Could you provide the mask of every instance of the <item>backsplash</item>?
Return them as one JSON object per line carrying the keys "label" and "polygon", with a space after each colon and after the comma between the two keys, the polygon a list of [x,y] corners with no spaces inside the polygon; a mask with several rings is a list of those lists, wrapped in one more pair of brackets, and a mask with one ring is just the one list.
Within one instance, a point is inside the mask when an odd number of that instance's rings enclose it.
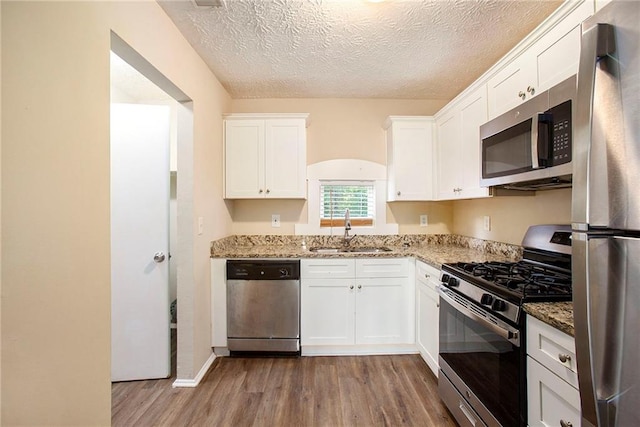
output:
{"label": "backsplash", "polygon": [[[459,235],[443,234],[422,235],[417,234],[413,235],[389,235],[357,236],[349,245],[354,247],[371,246],[383,246],[398,247],[407,246],[450,245],[478,250],[487,253],[518,259],[522,258],[522,247],[505,243],[473,238]],[[211,254],[220,253],[231,247],[243,247],[260,246],[303,247],[303,241],[306,248],[317,247],[340,247],[343,243],[343,236],[299,235],[235,235],[211,242]]]}

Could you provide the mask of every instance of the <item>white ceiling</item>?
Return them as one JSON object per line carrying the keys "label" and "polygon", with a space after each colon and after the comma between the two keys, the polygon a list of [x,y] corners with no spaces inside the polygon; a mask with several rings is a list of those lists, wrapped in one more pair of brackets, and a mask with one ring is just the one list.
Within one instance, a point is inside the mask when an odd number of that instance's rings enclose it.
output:
{"label": "white ceiling", "polygon": [[546,0],[388,0],[381,2],[362,0],[223,0],[223,7],[199,7],[191,0],[157,0],[164,10],[222,83],[233,98],[368,98],[451,99],[478,77],[559,6],[562,1]]}

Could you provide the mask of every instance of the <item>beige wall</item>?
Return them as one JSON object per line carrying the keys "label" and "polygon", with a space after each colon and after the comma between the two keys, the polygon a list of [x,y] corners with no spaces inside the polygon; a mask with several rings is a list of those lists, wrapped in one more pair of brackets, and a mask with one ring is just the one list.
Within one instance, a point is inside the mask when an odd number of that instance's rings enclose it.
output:
{"label": "beige wall", "polygon": [[[1,101],[0,104],[0,356],[2,353],[2,313],[1,309],[2,305],[2,226],[1,228],[2,220],[2,196],[1,198],[2,190],[2,167],[1,169],[2,161],[1,155],[2,149],[2,112]],[[0,31],[0,82],[2,81],[2,52],[1,48],[2,44],[2,31]],[[2,401],[2,370],[1,357],[0,360],[0,402]],[[0,404],[0,425],[3,425],[2,420],[2,405]],[[0,2],[0,25],[2,21],[2,2]],[[0,83],[0,100],[2,99],[2,86]]]}
{"label": "beige wall", "polygon": [[2,2],[2,49],[2,229],[2,360],[2,423],[8,425],[110,425],[110,369],[109,72],[110,30],[116,33],[194,100],[193,217],[204,217],[205,234],[193,236],[193,280],[190,304],[193,312],[193,327],[189,339],[190,360],[177,368],[195,375],[209,355],[209,241],[228,235],[232,229],[229,210],[221,197],[221,121],[213,119],[230,110],[230,100],[226,92],[155,2]]}
{"label": "beige wall", "polygon": [[[344,158],[366,160],[386,165],[386,145],[383,124],[388,115],[434,115],[447,101],[439,100],[348,99],[237,99],[232,101],[232,113],[291,113],[295,112],[310,113],[310,125],[307,131],[307,165],[327,160]],[[233,234],[294,234],[294,223],[307,221],[307,204],[302,201],[257,201],[243,200],[233,202]],[[400,230],[402,234],[444,232],[452,227],[452,219],[450,209],[429,203],[414,203],[407,202],[393,204],[387,211],[387,223],[398,221]],[[426,213],[433,216],[433,224],[428,227],[419,227],[419,213]],[[281,214],[281,228],[271,228],[271,214]]]}
{"label": "beige wall", "polygon": [[[453,227],[453,203],[444,201],[442,202],[403,202],[387,203],[387,210],[388,222],[399,224],[399,234],[448,234],[452,233]],[[419,217],[425,213],[428,217],[428,224],[426,227],[420,226]]]}
{"label": "beige wall", "polygon": [[[529,225],[540,224],[569,224],[571,220],[571,189],[540,191],[533,197],[513,196],[496,197],[487,199],[457,201],[453,203],[453,233],[468,236],[520,245],[523,237]],[[483,218],[486,214],[491,217],[491,231],[483,231]]]}

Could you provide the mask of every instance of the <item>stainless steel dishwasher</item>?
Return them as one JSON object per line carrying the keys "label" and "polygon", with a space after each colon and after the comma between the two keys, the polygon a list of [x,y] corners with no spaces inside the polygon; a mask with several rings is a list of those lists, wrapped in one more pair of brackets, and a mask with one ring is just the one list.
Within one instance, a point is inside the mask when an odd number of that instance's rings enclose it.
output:
{"label": "stainless steel dishwasher", "polygon": [[228,260],[226,265],[227,281],[227,326],[228,348],[231,353],[248,352],[300,353],[300,260]]}

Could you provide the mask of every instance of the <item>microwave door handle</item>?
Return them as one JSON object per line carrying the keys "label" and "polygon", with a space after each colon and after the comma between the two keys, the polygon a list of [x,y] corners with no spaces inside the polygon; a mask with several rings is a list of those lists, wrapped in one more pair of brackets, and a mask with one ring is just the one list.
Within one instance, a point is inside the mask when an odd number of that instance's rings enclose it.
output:
{"label": "microwave door handle", "polygon": [[539,169],[540,167],[539,159],[538,138],[538,132],[540,120],[540,114],[535,113],[532,118],[531,131],[531,161],[532,169]]}

